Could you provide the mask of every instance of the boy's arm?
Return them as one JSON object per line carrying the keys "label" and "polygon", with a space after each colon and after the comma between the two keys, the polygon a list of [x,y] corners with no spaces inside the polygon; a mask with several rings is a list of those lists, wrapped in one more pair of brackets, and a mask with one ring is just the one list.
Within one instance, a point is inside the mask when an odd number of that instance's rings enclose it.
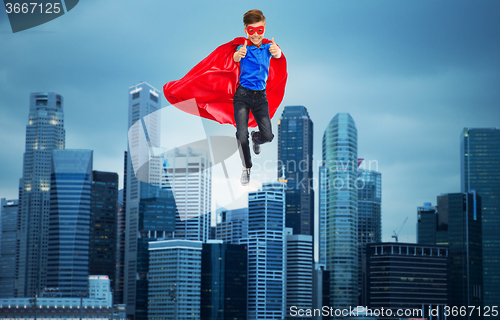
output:
{"label": "boy's arm", "polygon": [[240,62],[241,58],[243,58],[245,57],[247,52],[246,46],[247,44],[245,39],[245,42],[243,46],[233,54],[233,60],[236,62]]}
{"label": "boy's arm", "polygon": [[270,50],[271,55],[275,58],[280,58],[281,56],[281,50],[276,44],[273,36],[272,41],[272,43],[269,50]]}

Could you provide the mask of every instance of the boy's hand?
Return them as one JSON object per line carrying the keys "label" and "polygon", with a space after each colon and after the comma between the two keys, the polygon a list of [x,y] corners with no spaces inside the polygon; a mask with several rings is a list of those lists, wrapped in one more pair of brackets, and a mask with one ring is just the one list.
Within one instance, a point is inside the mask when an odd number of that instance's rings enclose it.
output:
{"label": "boy's hand", "polygon": [[269,50],[270,50],[270,52],[274,58],[280,58],[281,56],[281,50],[276,44],[273,36],[272,41],[272,43]]}
{"label": "boy's hand", "polygon": [[243,47],[242,47],[234,53],[233,58],[235,62],[240,62],[240,60],[246,56],[247,50],[246,45],[247,47],[247,41],[245,40]]}

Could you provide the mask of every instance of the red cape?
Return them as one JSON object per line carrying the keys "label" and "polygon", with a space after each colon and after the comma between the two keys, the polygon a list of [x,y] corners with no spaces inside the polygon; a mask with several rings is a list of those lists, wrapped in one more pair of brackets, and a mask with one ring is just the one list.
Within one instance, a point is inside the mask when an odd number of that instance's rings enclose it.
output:
{"label": "red cape", "polygon": [[[188,72],[182,79],[166,83],[163,88],[165,97],[171,104],[188,113],[216,121],[223,124],[227,123],[235,125],[234,118],[233,97],[239,82],[239,63],[234,62],[233,55],[239,45],[243,45],[246,38],[240,37],[220,46]],[[266,89],[269,106],[270,117],[273,117],[283,98],[287,79],[286,60],[283,53],[279,59],[271,58],[269,73]],[[179,106],[175,104],[195,97],[197,108],[189,108],[190,104],[183,104]],[[256,127],[257,125],[252,114],[250,112],[249,127]],[[267,39],[263,39],[263,44],[272,42]]]}

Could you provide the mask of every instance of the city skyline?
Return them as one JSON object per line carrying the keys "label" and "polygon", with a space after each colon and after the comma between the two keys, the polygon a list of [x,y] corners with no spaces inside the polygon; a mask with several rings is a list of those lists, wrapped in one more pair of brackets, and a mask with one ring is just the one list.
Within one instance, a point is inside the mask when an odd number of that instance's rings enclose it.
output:
{"label": "city skyline", "polygon": [[[277,114],[287,105],[305,105],[315,126],[314,161],[320,160],[321,134],[329,121],[337,112],[349,112],[356,121],[359,132],[358,157],[377,161],[384,178],[382,209],[383,241],[391,241],[392,230],[400,227],[407,215],[408,220],[400,235],[401,242],[415,242],[416,207],[433,200],[436,194],[460,192],[459,136],[464,127],[498,127],[500,116],[498,84],[499,24],[496,18],[500,5],[494,2],[473,3],[444,1],[439,3],[370,1],[361,6],[349,3],[312,4],[306,8],[299,2],[273,3],[258,2],[252,5],[260,8],[267,17],[266,37],[274,37],[285,53],[289,64],[289,80],[284,100]],[[119,173],[121,189],[123,178],[123,151],[127,149],[126,132],[127,103],[125,95],[130,85],[145,81],[160,89],[165,82],[179,78],[218,45],[242,35],[242,14],[250,8],[243,4],[199,3],[196,10],[189,9],[186,4],[156,2],[146,5],[88,1],[81,4],[65,16],[36,28],[15,34],[10,34],[6,13],[0,12],[0,32],[2,60],[0,64],[0,135],[3,147],[0,165],[0,198],[17,199],[19,179],[22,175],[22,158],[30,92],[56,92],[65,97],[66,149],[94,149],[94,169]],[[263,147],[263,154],[254,160],[261,163],[268,159],[276,159],[277,147],[275,141]],[[207,130],[234,136],[234,128],[208,123]],[[88,25],[89,15],[107,9],[117,10],[112,18],[96,15],[93,25]],[[290,17],[303,22],[303,30],[290,30]],[[315,59],[315,46],[319,46],[327,53]],[[272,119],[273,131],[277,131],[277,115]],[[240,170],[229,169],[230,175],[238,175]],[[162,96],[162,106],[168,105]]]}

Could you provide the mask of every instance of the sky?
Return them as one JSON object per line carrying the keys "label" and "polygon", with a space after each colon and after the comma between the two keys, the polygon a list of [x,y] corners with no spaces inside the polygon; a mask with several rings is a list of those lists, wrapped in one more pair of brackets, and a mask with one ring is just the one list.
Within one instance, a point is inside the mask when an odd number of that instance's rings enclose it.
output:
{"label": "sky", "polygon": [[[271,123],[276,134],[278,120],[285,105],[305,105],[314,124],[314,162],[320,161],[322,136],[330,120],[339,112],[351,113],[358,129],[358,157],[378,164],[377,170],[382,173],[382,241],[391,241],[391,235],[408,219],[399,236],[400,242],[415,242],[417,210],[424,202],[436,203],[436,197],[443,193],[460,192],[460,134],[464,127],[500,127],[500,1],[430,1],[426,0],[388,1],[263,1],[243,2],[225,1],[105,0],[84,0],[65,15],[37,27],[13,34],[6,13],[0,9],[0,188],[0,198],[16,199],[21,176],[30,92],[55,92],[63,96],[67,149],[94,149],[94,170],[119,172],[122,187],[123,153],[127,148],[128,88],[144,80],[161,91],[164,83],[180,78],[219,45],[244,35],[242,17],[247,10],[258,8],[266,15],[266,38],[274,38],[286,56],[288,65],[288,80],[284,99]],[[253,161],[259,163],[277,158],[277,139],[263,147],[262,154]],[[209,133],[234,135],[233,127],[211,123],[206,126]],[[241,169],[236,165],[227,167],[235,181],[239,180]],[[162,106],[168,106],[166,99],[162,96]]]}

